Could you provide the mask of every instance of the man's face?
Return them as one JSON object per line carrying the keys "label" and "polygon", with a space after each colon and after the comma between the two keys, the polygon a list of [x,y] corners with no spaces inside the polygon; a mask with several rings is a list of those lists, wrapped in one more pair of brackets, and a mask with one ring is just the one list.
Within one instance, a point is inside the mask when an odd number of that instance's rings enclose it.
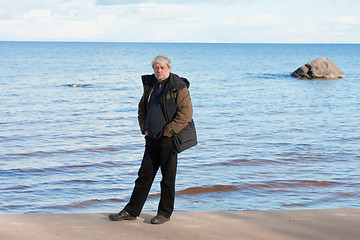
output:
{"label": "man's face", "polygon": [[162,81],[168,78],[170,74],[171,70],[171,69],[167,64],[163,64],[155,63],[153,67],[154,73],[156,78],[160,81]]}

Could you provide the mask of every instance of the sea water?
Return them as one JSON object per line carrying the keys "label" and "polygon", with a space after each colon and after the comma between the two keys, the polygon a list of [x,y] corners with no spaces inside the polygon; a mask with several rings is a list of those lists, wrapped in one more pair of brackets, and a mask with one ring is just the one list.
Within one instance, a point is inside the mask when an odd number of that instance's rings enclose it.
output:
{"label": "sea water", "polygon": [[[137,105],[142,93],[141,74],[152,74],[151,61],[156,55],[165,54],[172,60],[173,72],[189,80],[198,138],[198,146],[179,154],[176,188],[175,211],[212,211],[292,209],[358,208],[360,196],[360,79],[359,74],[360,44],[228,44],[154,43],[82,43],[60,42],[0,42],[0,212],[7,213],[116,212],[122,209],[130,197],[144,150],[144,139],[137,124]],[[345,72],[345,79],[311,81],[293,78],[289,75],[300,66],[319,57],[329,57]],[[161,175],[159,171],[143,211],[156,211],[159,199]]]}

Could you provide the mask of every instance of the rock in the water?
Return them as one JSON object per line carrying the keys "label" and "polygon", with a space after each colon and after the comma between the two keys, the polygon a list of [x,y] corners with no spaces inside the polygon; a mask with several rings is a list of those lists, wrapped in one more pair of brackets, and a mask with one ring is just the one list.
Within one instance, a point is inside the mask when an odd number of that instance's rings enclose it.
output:
{"label": "rock in the water", "polygon": [[68,84],[68,86],[73,87],[86,87],[90,84]]}
{"label": "rock in the water", "polygon": [[332,61],[328,58],[323,57],[325,58],[319,58],[304,65],[299,68],[290,75],[297,78],[308,79],[332,79],[345,78],[344,74],[338,66]]}

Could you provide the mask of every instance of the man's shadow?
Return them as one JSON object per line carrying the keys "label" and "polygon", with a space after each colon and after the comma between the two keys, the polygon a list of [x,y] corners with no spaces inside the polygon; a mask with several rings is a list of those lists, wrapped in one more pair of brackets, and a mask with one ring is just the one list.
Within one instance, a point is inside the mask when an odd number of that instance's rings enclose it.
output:
{"label": "man's shadow", "polygon": [[[146,223],[151,224],[151,219],[157,214],[153,215],[146,213],[141,213],[139,217],[136,219],[139,220],[143,219],[143,222]],[[108,217],[109,214],[105,213],[102,213],[103,217],[101,218],[108,221],[110,221],[110,219]],[[127,221],[129,220],[125,220],[123,221]],[[132,221],[131,219],[130,221]]]}
{"label": "man's shadow", "polygon": [[141,213],[139,217],[140,218],[144,219],[143,220],[143,222],[150,224],[151,224],[151,220],[154,216],[147,213]]}

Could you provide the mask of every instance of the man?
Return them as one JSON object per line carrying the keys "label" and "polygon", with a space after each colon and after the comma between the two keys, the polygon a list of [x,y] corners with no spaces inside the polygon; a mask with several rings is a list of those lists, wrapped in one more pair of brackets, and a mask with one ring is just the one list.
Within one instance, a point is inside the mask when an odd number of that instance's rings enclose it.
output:
{"label": "man", "polygon": [[[151,62],[155,74],[142,76],[142,80],[144,92],[138,106],[138,120],[142,134],[145,135],[146,142],[144,155],[130,200],[123,210],[116,214],[110,214],[109,217],[111,221],[131,220],[135,220],[140,213],[144,205],[154,179],[159,168],[161,169],[162,176],[161,187],[161,194],[157,214],[151,221],[152,224],[161,224],[169,220],[174,208],[175,190],[175,182],[177,163],[177,154],[183,150],[196,145],[196,134],[192,119],[192,105],[188,89],[189,85],[188,80],[172,73],[170,60],[165,56],[159,55]],[[182,148],[176,143],[183,142],[191,143]]]}

